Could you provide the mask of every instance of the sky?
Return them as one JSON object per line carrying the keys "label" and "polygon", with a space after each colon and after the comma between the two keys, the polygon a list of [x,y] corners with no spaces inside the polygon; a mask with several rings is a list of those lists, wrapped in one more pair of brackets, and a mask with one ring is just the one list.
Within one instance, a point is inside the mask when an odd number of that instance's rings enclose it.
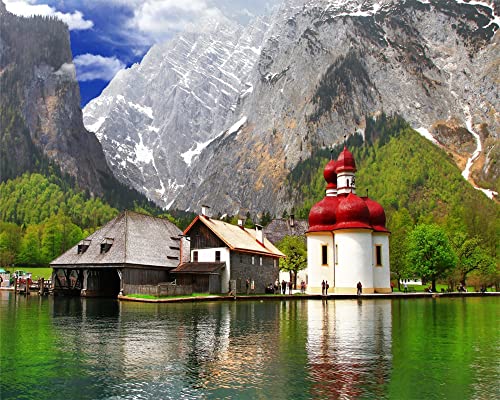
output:
{"label": "sky", "polygon": [[266,13],[282,0],[0,0],[6,4],[7,10],[17,15],[27,16],[36,15],[54,16],[64,21],[69,26],[72,51],[81,93],[82,107],[93,98],[98,96],[118,71],[140,61],[153,44],[169,40],[178,33],[187,30],[200,30],[203,24],[199,22],[207,18],[222,20],[231,19],[245,24],[254,16]]}

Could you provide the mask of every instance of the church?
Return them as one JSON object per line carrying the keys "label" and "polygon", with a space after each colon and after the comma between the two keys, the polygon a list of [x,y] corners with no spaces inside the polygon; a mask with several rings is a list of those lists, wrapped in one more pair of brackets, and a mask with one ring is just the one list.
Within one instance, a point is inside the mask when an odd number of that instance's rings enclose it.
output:
{"label": "church", "polygon": [[324,169],[324,177],[327,183],[325,197],[311,208],[309,216],[309,229],[306,233],[308,257],[308,293],[321,293],[323,280],[328,282],[330,293],[356,294],[358,281],[362,283],[362,293],[390,293],[389,232],[385,226],[386,220],[384,209],[380,204],[367,197],[356,196],[355,183],[356,164],[352,154],[345,146],[337,160],[331,160]]}

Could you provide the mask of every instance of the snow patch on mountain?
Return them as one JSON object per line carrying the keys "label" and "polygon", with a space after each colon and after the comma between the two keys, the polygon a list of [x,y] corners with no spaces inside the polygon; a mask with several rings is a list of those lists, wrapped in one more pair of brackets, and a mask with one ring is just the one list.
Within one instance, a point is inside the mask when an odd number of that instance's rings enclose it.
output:
{"label": "snow patch on mountain", "polygon": [[415,129],[419,134],[427,139],[433,143],[437,145],[439,145],[439,143],[429,131],[429,130],[423,127],[418,127],[420,128]]}

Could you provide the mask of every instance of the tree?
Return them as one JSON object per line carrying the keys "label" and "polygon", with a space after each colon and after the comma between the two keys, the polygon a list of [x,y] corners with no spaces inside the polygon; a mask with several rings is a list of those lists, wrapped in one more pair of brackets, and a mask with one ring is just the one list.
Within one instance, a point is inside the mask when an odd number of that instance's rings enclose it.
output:
{"label": "tree", "polygon": [[398,283],[398,288],[400,291],[400,281],[405,278],[410,278],[411,273],[406,258],[407,251],[406,248],[406,240],[408,233],[413,228],[413,221],[407,209],[402,207],[400,210],[393,212],[388,222],[388,227],[391,232],[390,241],[390,259],[391,273],[396,275]]}
{"label": "tree", "polygon": [[460,275],[460,282],[465,283],[468,274],[477,270],[481,275],[490,275],[496,268],[496,264],[493,258],[489,256],[482,246],[482,240],[478,237],[469,238],[463,233],[459,233],[455,235],[452,243],[457,257],[457,271]]}
{"label": "tree", "polygon": [[456,256],[452,249],[447,237],[443,230],[439,226],[432,224],[420,224],[409,234],[406,242],[407,250],[407,260],[409,267],[416,275],[420,276],[424,279],[432,281],[432,290],[436,291],[435,283],[437,279],[442,277],[451,269],[455,266],[456,260]]}
{"label": "tree", "polygon": [[287,271],[291,274],[294,273],[294,287],[296,287],[296,280],[298,271],[305,269],[307,266],[307,250],[305,238],[301,236],[286,236],[276,245],[286,256],[286,258],[280,260],[280,270]]}
{"label": "tree", "polygon": [[21,228],[13,223],[0,222],[0,266],[7,266],[13,264],[19,250],[19,245],[21,237]]}
{"label": "tree", "polygon": [[17,259],[17,263],[19,264],[36,265],[43,264],[41,252],[41,229],[40,225],[31,225],[28,226],[20,244],[20,250]]}

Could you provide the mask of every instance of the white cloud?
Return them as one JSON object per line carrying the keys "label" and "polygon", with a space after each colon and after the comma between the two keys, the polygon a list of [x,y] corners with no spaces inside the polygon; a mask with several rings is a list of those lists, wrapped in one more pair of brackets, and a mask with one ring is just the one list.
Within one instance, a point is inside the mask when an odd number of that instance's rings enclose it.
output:
{"label": "white cloud", "polygon": [[134,16],[130,23],[132,27],[138,30],[156,42],[164,40],[181,31],[189,30],[193,30],[197,31],[202,30],[207,20],[223,20],[224,17],[221,11],[204,0],[192,0],[188,1],[170,0],[146,0],[138,2],[134,12]]}
{"label": "white cloud", "polygon": [[93,21],[84,19],[83,15],[80,11],[76,10],[72,13],[63,13],[46,4],[35,4],[28,0],[4,0],[7,10],[12,13],[21,16],[27,17],[35,15],[48,16],[53,16],[61,20],[67,24],[70,30],[85,30],[93,27]]}
{"label": "white cloud", "polygon": [[114,77],[119,70],[125,68],[125,64],[115,57],[104,57],[100,55],[89,54],[78,55],[74,59],[74,63],[76,67],[78,79],[80,81],[100,80],[109,81]]}

